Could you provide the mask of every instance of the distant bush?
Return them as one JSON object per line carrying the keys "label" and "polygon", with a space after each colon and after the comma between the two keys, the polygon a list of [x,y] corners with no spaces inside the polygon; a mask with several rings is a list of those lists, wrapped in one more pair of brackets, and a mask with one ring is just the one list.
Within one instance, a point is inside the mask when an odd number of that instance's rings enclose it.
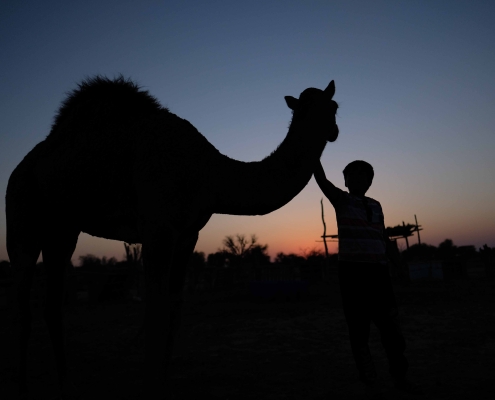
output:
{"label": "distant bush", "polygon": [[437,247],[423,243],[421,244],[415,244],[409,247],[409,249],[404,250],[401,254],[402,258],[406,261],[421,260],[432,260],[438,258],[438,251]]}
{"label": "distant bush", "polygon": [[120,267],[127,267],[129,262],[124,261],[118,262],[114,256],[108,259],[105,256],[101,258],[95,256],[91,254],[79,257],[80,264],[78,268],[82,268],[83,270],[90,271],[101,271],[110,269],[114,269]]}

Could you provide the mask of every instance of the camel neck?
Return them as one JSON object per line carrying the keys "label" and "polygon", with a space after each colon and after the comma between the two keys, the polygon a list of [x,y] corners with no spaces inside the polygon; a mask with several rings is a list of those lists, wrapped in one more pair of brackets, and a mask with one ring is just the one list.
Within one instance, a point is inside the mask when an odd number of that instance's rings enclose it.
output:
{"label": "camel neck", "polygon": [[304,140],[304,135],[297,135],[290,131],[287,137],[273,153],[262,161],[254,162],[242,162],[225,157],[222,167],[222,177],[216,189],[214,213],[236,215],[262,215],[267,214],[280,208],[292,200],[309,182],[326,143],[323,134],[320,140]]}

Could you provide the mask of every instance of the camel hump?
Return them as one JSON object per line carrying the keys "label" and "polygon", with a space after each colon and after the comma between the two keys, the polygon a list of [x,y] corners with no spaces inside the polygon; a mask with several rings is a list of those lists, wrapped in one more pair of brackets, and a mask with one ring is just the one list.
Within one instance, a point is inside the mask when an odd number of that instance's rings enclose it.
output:
{"label": "camel hump", "polygon": [[46,139],[53,139],[67,132],[67,126],[75,123],[79,125],[120,126],[128,125],[162,111],[168,112],[167,108],[162,107],[157,99],[141,88],[133,81],[122,76],[110,79],[99,75],[85,80],[78,84],[78,87],[69,93],[59,109],[50,133]]}

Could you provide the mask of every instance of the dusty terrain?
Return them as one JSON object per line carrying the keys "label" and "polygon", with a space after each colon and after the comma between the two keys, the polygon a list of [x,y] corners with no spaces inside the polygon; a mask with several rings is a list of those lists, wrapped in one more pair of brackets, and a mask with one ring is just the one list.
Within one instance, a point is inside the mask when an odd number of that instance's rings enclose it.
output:
{"label": "dusty terrain", "polygon": [[[170,380],[170,388],[176,399],[363,399],[363,389],[356,381],[357,376],[350,350],[337,282],[334,278],[331,282],[312,285],[308,296],[299,300],[276,299],[266,302],[253,300],[247,291],[186,295],[181,337],[175,349]],[[410,379],[423,385],[429,399],[495,399],[495,283],[477,278],[462,282],[413,284],[409,287],[394,285],[407,347],[406,353],[410,363]],[[145,304],[124,299],[102,302],[93,310],[81,299],[76,305],[67,308],[66,315],[70,365],[77,386],[86,399],[137,399],[141,382],[142,342],[136,348],[127,345],[140,328]],[[53,358],[46,328],[42,319],[36,317],[31,341],[29,375],[34,400],[52,399],[56,395]],[[0,385],[3,399],[15,398],[15,347],[9,325],[3,323],[1,328],[2,348]],[[418,398],[401,394],[393,389],[387,373],[387,365],[377,329],[372,326],[370,347],[389,399],[405,399]]]}

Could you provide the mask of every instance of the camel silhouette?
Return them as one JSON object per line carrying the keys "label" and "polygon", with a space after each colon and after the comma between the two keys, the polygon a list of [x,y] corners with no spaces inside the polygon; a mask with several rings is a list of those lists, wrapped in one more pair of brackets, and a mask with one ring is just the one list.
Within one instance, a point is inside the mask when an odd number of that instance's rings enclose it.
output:
{"label": "camel silhouette", "polygon": [[339,132],[335,117],[338,106],[332,99],[335,91],[334,80],[323,90],[309,87],[296,98],[286,95],[285,100],[293,115],[287,135],[275,151],[260,162],[239,162],[222,154],[188,122],[161,106],[157,100],[130,80],[120,76],[114,79],[97,76],[79,83],[62,104],[48,136],[30,151],[10,175],[6,195],[7,248],[11,263],[16,273],[17,309],[20,337],[19,391],[22,399],[28,397],[27,370],[27,348],[31,327],[29,296],[34,269],[41,251],[47,274],[47,295],[44,315],[53,347],[61,393],[63,398],[77,398],[77,393],[67,372],[64,340],[62,303],[64,270],[75,249],[79,233],[131,243],[141,243],[145,270],[146,302],[144,323],[145,337],[145,359],[142,395],[145,399],[166,397],[166,377],[173,344],[180,322],[182,295],[187,261],[196,244],[199,232],[214,213],[237,215],[263,215],[275,211],[289,202],[307,185],[328,141],[336,141]]}

